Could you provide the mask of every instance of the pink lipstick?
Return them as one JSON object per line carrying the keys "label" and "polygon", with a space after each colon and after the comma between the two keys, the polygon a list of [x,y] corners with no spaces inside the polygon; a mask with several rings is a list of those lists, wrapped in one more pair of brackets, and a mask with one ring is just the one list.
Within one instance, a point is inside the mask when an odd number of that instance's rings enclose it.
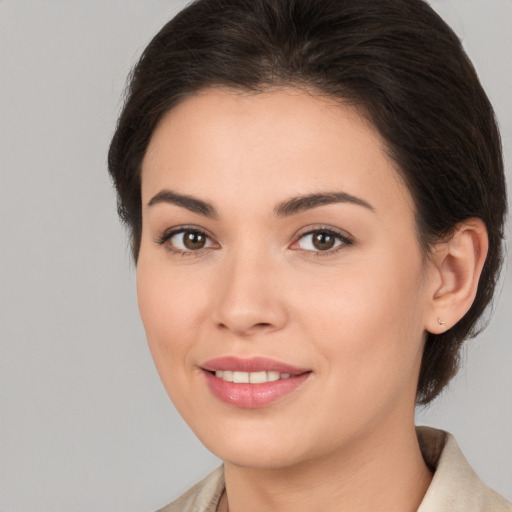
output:
{"label": "pink lipstick", "polygon": [[300,368],[278,361],[261,357],[246,359],[229,356],[210,360],[201,365],[207,383],[211,392],[220,400],[234,406],[244,408],[257,408],[264,407],[288,395],[302,386],[311,375],[311,370]]}

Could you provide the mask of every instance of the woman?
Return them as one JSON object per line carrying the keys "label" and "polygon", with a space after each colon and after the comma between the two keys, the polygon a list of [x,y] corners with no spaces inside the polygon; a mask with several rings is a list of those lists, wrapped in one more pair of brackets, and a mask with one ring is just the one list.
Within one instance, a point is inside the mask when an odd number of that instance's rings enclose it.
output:
{"label": "woman", "polygon": [[477,323],[492,298],[501,263],[506,197],[499,135],[491,106],[456,36],[422,0],[225,0],[202,0],[192,3],[163,28],[146,49],[135,70],[109,154],[109,167],[118,192],[120,216],[129,226],[137,272],[139,305],[153,359],[173,403],[202,442],[225,464],[163,511],[411,510],[511,510],[509,503],[478,481],[449,433],[414,427],[414,406],[431,402],[455,374],[462,342],[477,332]]}

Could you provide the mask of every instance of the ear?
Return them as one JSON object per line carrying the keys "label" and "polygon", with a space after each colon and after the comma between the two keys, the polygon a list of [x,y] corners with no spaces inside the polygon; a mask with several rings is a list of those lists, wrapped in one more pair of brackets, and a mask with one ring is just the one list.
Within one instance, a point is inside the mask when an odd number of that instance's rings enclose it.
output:
{"label": "ear", "polygon": [[471,218],[457,225],[451,236],[434,247],[432,253],[431,273],[430,306],[428,310],[425,327],[428,332],[435,334],[441,333],[449,329],[461,319],[470,308],[476,295],[479,280],[488,250],[488,236],[484,222],[478,218]]}

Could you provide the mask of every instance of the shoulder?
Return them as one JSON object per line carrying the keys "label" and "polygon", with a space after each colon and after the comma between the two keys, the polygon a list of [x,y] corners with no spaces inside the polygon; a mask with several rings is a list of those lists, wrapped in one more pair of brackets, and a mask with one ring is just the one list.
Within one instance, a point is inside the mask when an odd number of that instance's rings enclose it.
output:
{"label": "shoulder", "polygon": [[417,433],[419,442],[425,461],[435,472],[430,486],[417,512],[448,512],[455,511],[468,512],[512,512],[512,505],[497,493],[488,487],[482,482],[466,460],[453,436],[447,432],[427,427],[417,427]]}
{"label": "shoulder", "polygon": [[215,512],[219,501],[224,490],[224,467],[220,466],[202,480],[188,490],[178,498],[168,505],[156,512]]}

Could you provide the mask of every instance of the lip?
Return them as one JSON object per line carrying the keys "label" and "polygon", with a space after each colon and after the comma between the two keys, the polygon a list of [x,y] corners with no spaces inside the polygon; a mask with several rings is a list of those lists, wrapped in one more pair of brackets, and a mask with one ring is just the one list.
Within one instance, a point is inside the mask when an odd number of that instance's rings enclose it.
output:
{"label": "lip", "polygon": [[246,358],[241,358],[233,356],[226,356],[210,360],[200,365],[202,369],[209,371],[226,370],[249,372],[270,371],[276,371],[280,373],[288,373],[292,375],[298,375],[310,371],[309,369],[297,367],[272,359],[262,357]]}
{"label": "lip", "polygon": [[[207,384],[213,395],[225,403],[239,408],[259,408],[267,406],[287,396],[300,388],[309,379],[312,374],[311,370],[290,365],[276,360],[260,357],[245,359],[232,356],[227,356],[210,360],[200,365]],[[250,372],[271,371],[289,374],[289,378],[257,384],[234,383],[225,381],[213,373],[218,370],[228,370],[244,372]]]}

